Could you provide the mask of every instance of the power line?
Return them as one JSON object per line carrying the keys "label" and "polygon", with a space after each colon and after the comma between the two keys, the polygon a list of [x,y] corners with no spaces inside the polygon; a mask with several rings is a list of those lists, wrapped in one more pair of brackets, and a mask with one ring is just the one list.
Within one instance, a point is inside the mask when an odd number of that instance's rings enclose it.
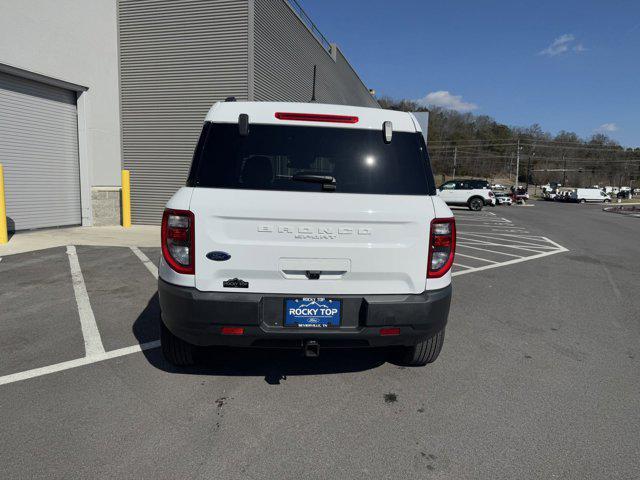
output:
{"label": "power line", "polygon": [[490,139],[484,140],[478,139],[476,140],[466,140],[462,141],[450,140],[429,140],[429,143],[454,143],[458,144],[469,143],[474,143],[489,142],[487,141],[494,142],[513,142],[517,139]]}
{"label": "power line", "polygon": [[429,146],[430,149],[447,149],[457,147],[471,148],[476,147],[490,147],[494,146],[497,147],[514,146],[518,143],[497,144],[493,144],[479,144],[475,145],[461,144],[455,144],[443,146]]}
{"label": "power line", "polygon": [[557,145],[547,145],[540,143],[535,144],[536,147],[551,148],[560,148],[568,150],[588,150],[604,152],[612,151],[614,152],[632,154],[636,153],[640,153],[640,151],[626,150],[622,147],[617,148],[611,147],[598,147],[594,146],[574,147],[561,147]]}
{"label": "power line", "polygon": [[[485,142],[497,143],[495,142],[514,143],[518,138],[511,138],[509,139],[465,140],[461,141],[453,140],[429,140],[429,144],[437,143],[440,144],[446,143],[458,145],[467,145],[471,144],[476,145],[481,145]],[[557,144],[558,146],[569,145],[581,145],[594,147],[595,146],[587,141],[562,141],[546,139],[520,139],[523,144],[525,143],[529,144],[533,143],[540,144]],[[603,145],[603,147],[612,148],[616,148],[624,150],[640,150],[640,147],[628,147],[612,145]]]}
{"label": "power line", "polygon": [[[621,147],[617,148],[607,147],[583,146],[584,147],[561,147],[557,145],[546,145],[542,143],[528,143],[522,142],[520,146],[535,148],[539,147],[544,148],[553,148],[558,149],[562,148],[566,150],[576,150],[598,152],[614,152],[622,154],[635,155],[640,154],[640,149],[639,151],[627,149],[627,151]],[[440,150],[458,147],[462,147],[466,149],[471,148],[500,147],[517,146],[517,143],[493,143],[489,144],[459,144],[443,146],[443,145],[430,146],[428,150]]]}
{"label": "power line", "polygon": [[[622,160],[618,159],[600,159],[571,157],[566,157],[567,162],[579,164],[577,163],[591,164],[599,166],[620,164],[633,163],[640,163],[640,158],[636,159],[626,159]],[[458,153],[456,165],[460,165],[466,162],[473,162],[477,160],[495,160],[497,163],[503,159],[511,158],[511,155],[478,156],[462,156]],[[546,156],[536,156],[533,164],[538,164],[543,161],[556,162],[563,161],[561,156],[548,157]],[[451,159],[451,156],[432,156],[431,160],[435,162],[444,160]]]}
{"label": "power line", "polygon": [[[478,157],[483,156],[506,157],[508,154],[496,153],[492,153],[491,151],[479,150],[470,150],[467,148],[458,148],[458,154],[462,154],[476,156]],[[614,153],[616,157],[625,157],[624,161],[633,161],[640,158],[640,155],[635,155],[630,152],[618,151]],[[602,152],[607,153],[608,151],[601,150],[579,149],[568,149],[571,150],[580,150],[588,154],[592,154],[595,152]],[[429,150],[433,155],[446,155],[446,151],[430,149]],[[594,160],[607,160],[601,156],[595,156],[593,157],[579,157],[582,158],[588,158]],[[536,158],[548,158],[546,157],[540,157],[536,156]],[[537,145],[539,148],[541,145]]]}

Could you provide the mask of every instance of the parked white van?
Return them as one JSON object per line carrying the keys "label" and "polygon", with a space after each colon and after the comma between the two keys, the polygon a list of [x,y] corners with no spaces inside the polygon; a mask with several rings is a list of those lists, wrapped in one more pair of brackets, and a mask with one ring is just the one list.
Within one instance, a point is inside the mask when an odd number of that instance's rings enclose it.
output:
{"label": "parked white van", "polygon": [[574,191],[570,193],[571,200],[579,203],[594,202],[602,202],[606,203],[611,202],[611,197],[602,190],[593,188],[579,188]]}
{"label": "parked white van", "polygon": [[420,124],[410,113],[379,109],[311,103],[229,102],[216,103],[207,114],[186,184],[168,202],[163,216],[158,290],[161,309],[161,342],[163,355],[176,366],[194,363],[194,345],[299,348],[308,356],[317,356],[321,348],[390,347],[406,365],[424,365],[434,361],[442,349],[451,296],[451,271],[455,248],[455,221],[451,211],[437,193]]}

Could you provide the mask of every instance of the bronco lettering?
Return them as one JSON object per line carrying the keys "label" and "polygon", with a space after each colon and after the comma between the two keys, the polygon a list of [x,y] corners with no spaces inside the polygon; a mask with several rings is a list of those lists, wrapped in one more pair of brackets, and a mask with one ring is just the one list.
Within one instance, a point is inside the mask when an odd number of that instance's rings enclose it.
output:
{"label": "bronco lettering", "polygon": [[372,229],[368,227],[363,227],[356,229],[352,227],[342,226],[338,227],[324,226],[313,226],[305,225],[294,227],[290,225],[272,225],[264,224],[257,227],[258,232],[265,233],[273,233],[292,234],[295,238],[302,239],[334,239],[344,235],[354,235],[367,236],[372,235]]}

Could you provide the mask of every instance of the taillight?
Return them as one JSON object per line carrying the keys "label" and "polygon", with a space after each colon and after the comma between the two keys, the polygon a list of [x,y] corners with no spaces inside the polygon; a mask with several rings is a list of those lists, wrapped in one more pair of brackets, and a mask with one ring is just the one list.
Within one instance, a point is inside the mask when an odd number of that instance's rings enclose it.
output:
{"label": "taillight", "polygon": [[192,211],[165,209],[162,220],[161,237],[163,258],[172,269],[181,274],[195,274],[195,244],[194,215]]}
{"label": "taillight", "polygon": [[454,259],[456,238],[455,225],[455,218],[441,218],[432,220],[430,230],[429,255],[427,276],[430,278],[438,278],[443,276],[451,269]]}
{"label": "taillight", "polygon": [[275,112],[275,118],[282,120],[304,121],[313,122],[345,123],[352,124],[358,123],[359,119],[357,116],[326,114],[300,113],[287,112]]}
{"label": "taillight", "polygon": [[491,191],[488,192],[489,197],[493,197],[495,196],[493,192]]}

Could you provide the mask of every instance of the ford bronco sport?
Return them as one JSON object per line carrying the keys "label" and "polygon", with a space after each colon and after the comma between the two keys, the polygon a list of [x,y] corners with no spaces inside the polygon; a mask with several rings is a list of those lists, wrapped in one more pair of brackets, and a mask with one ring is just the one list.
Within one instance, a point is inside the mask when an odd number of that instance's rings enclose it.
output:
{"label": "ford bronco sport", "polygon": [[424,365],[435,360],[441,351],[451,298],[451,270],[455,247],[455,224],[451,211],[437,194],[426,148],[417,120],[409,113],[379,109],[309,103],[228,102],[216,103],[207,114],[186,184],[167,202],[162,221],[162,257],[159,270],[162,351],[167,360],[179,366],[194,363],[194,346],[229,346],[299,348],[308,356],[318,356],[320,348],[390,347],[406,365]]}

